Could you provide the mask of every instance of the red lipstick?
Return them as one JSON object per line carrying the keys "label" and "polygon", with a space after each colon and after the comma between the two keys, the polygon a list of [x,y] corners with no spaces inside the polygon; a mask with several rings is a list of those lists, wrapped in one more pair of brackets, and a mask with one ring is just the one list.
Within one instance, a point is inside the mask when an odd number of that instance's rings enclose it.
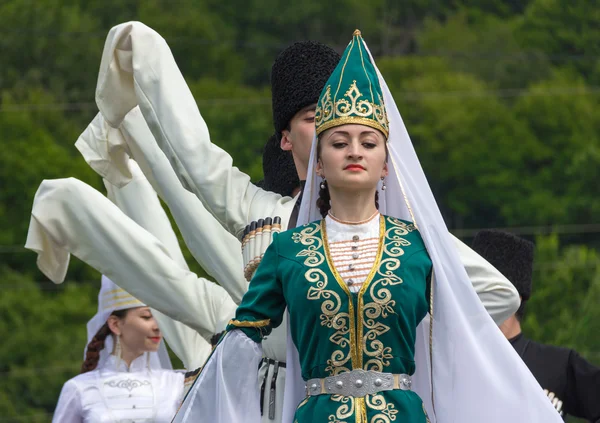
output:
{"label": "red lipstick", "polygon": [[347,165],[344,169],[346,170],[357,171],[362,171],[366,169],[362,166],[358,164],[349,164],[351,165]]}

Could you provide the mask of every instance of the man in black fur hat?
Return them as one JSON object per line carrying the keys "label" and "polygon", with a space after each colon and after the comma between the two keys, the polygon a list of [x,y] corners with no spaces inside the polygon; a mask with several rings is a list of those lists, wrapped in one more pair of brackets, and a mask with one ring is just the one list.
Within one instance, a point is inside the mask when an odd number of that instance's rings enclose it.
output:
{"label": "man in black fur hat", "polygon": [[315,132],[314,122],[316,105],[320,94],[325,84],[341,58],[339,54],[326,45],[312,41],[306,41],[292,44],[280,53],[272,66],[271,77],[273,121],[276,135],[282,150],[291,152],[299,180],[305,181],[313,137]]}
{"label": "man in black fur hat", "polygon": [[575,350],[537,343],[526,338],[521,331],[521,322],[523,318],[527,301],[531,298],[534,246],[531,242],[506,232],[494,230],[482,230],[476,236],[472,244],[473,249],[486,259],[510,280],[518,290],[521,297],[521,304],[517,312],[499,327],[529,368],[563,418],[569,415],[587,419],[595,423],[600,422],[600,369],[583,359]]}

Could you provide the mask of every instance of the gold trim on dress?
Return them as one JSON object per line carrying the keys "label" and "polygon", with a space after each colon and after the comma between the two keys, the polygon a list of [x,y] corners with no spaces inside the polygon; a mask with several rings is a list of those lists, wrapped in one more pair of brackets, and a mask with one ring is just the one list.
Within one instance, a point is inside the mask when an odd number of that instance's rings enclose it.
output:
{"label": "gold trim on dress", "polygon": [[364,397],[360,397],[355,399],[355,419],[356,423],[367,423],[367,416],[365,399]]}
{"label": "gold trim on dress", "polygon": [[[430,361],[430,374],[432,390],[431,391],[431,395],[432,407],[435,415],[435,405],[433,391],[434,393],[433,364],[433,337],[434,301],[434,268],[432,263],[431,277],[430,282],[430,329],[429,337]],[[429,422],[428,416],[427,421]]]}
{"label": "gold trim on dress", "polygon": [[354,302],[352,298],[352,294],[347,285],[335,267],[332,258],[330,254],[325,219],[322,219],[321,224],[321,237],[323,241],[323,247],[325,252],[326,262],[336,281],[347,295],[349,306],[349,315],[350,321],[349,325],[350,337],[350,351],[353,370],[358,368],[358,356],[357,341],[356,326],[354,308]]}
{"label": "gold trim on dress", "polygon": [[[381,215],[380,219],[379,242],[378,249],[373,267],[372,267],[371,271],[365,280],[358,294],[357,330],[357,334],[362,346],[363,334],[363,318],[364,298],[364,294],[374,277],[380,266],[383,253],[383,248],[386,230],[385,229],[385,219],[383,215]],[[362,348],[360,348],[359,361],[359,368],[363,368],[363,357]]]}
{"label": "gold trim on dress", "polygon": [[263,327],[268,326],[270,323],[270,319],[266,319],[257,321],[240,321],[235,319],[231,319],[229,323],[230,324],[237,327],[252,327],[250,328]]}
{"label": "gold trim on dress", "polygon": [[353,298],[348,286],[334,266],[329,247],[327,236],[325,219],[322,220],[322,229],[323,247],[325,252],[327,263],[336,280],[348,296],[349,304],[350,324],[351,350],[353,369],[362,369],[362,348],[359,348],[359,344],[362,345],[362,320],[361,311],[363,302],[362,298],[366,289],[370,283],[379,268],[383,251],[383,242],[385,234],[385,220],[384,216],[380,214],[380,225],[378,249],[373,266],[357,295],[358,301],[358,312],[355,319]]}

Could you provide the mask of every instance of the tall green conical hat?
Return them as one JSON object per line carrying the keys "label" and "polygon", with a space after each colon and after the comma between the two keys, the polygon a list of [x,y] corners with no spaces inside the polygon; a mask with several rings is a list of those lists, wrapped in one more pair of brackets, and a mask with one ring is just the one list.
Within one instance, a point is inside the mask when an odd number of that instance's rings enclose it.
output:
{"label": "tall green conical hat", "polygon": [[389,126],[381,89],[375,68],[366,49],[360,30],[355,30],[352,40],[347,47],[339,63],[328,80],[319,98],[317,105],[315,117],[317,135],[330,128],[346,124],[362,124],[379,130],[387,137],[389,133]]}

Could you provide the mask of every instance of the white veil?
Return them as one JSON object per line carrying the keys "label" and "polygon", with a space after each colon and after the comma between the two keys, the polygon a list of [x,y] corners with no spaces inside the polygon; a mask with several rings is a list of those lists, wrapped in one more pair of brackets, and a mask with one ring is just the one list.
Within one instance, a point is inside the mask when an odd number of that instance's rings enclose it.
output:
{"label": "white veil", "polygon": [[[389,175],[386,181],[387,189],[380,192],[380,211],[384,214],[415,222],[423,238],[434,265],[434,277],[432,293],[433,323],[431,333],[429,316],[423,320],[417,329],[415,356],[417,367],[413,380],[413,387],[423,400],[432,423],[498,423],[517,422],[538,423],[563,422],[560,417],[526,366],[501,333],[479,300],[469,280],[431,191],[395,102],[379,70],[375,66],[383,93],[389,121]],[[301,376],[297,352],[288,331],[287,374],[283,422],[292,422],[296,406],[306,396]],[[316,142],[313,142],[306,185],[298,219],[298,225],[321,219],[316,203],[320,181],[315,172],[316,160]]]}

